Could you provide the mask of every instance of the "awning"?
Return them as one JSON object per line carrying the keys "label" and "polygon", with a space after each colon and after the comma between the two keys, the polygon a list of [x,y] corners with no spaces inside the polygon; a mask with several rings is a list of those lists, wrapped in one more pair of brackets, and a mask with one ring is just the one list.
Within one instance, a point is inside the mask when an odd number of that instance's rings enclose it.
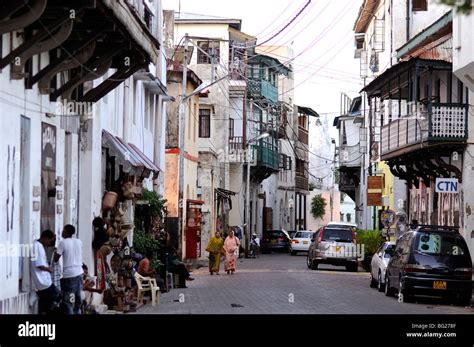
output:
{"label": "awning", "polygon": [[153,173],[153,179],[157,178],[160,171],[160,168],[153,163],[145,154],[134,145],[130,143],[127,143],[119,137],[112,134],[105,130],[102,131],[102,145],[109,149],[109,154],[115,157],[117,164],[122,165],[122,168],[125,173],[142,177],[147,178]]}

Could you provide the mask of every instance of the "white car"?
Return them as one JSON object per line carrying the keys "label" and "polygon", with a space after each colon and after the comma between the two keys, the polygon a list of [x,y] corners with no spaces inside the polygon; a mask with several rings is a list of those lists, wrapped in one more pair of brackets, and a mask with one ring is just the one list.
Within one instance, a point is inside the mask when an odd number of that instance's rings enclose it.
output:
{"label": "white car", "polygon": [[314,233],[314,231],[300,230],[302,231],[297,231],[291,240],[290,249],[291,256],[292,255],[296,255],[298,251],[299,252],[308,252]]}
{"label": "white car", "polygon": [[385,287],[385,274],[388,263],[390,259],[390,255],[386,251],[390,249],[395,249],[395,242],[387,241],[382,244],[372,258],[371,264],[370,279],[370,287],[373,288],[377,287],[379,292],[383,292]]}

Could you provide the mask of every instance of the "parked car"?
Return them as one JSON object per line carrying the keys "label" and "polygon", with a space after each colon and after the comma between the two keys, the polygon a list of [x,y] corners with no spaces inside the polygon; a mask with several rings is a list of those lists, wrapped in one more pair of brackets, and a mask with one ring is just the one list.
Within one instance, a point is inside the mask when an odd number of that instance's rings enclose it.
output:
{"label": "parked car", "polygon": [[385,294],[389,296],[397,292],[401,295],[401,301],[411,301],[415,295],[423,295],[440,296],[451,299],[464,306],[470,305],[472,293],[472,262],[467,245],[464,239],[459,233],[457,228],[437,226],[420,225],[402,235],[397,241],[396,246],[388,265],[385,277]]}
{"label": "parked car", "polygon": [[344,222],[332,221],[325,225],[328,226],[341,226],[357,228],[357,224],[349,222]]}
{"label": "parked car", "polygon": [[266,253],[272,251],[282,251],[289,252],[290,248],[291,239],[286,231],[281,229],[282,230],[270,230],[264,231],[261,242],[261,253]]}
{"label": "parked car", "polygon": [[290,251],[291,255],[296,255],[298,251],[299,252],[308,252],[314,232],[315,231],[297,231],[291,240]]}
{"label": "parked car", "polygon": [[344,225],[328,225],[321,228],[315,233],[308,252],[307,263],[308,268],[317,269],[319,264],[328,264],[341,266],[345,266],[347,271],[352,271],[357,272],[358,268],[358,260],[355,227]]}
{"label": "parked car", "polygon": [[388,263],[395,247],[395,242],[391,241],[387,241],[382,244],[373,256],[371,261],[370,272],[370,287],[375,288],[376,286],[379,292],[383,292],[385,284],[385,274]]}

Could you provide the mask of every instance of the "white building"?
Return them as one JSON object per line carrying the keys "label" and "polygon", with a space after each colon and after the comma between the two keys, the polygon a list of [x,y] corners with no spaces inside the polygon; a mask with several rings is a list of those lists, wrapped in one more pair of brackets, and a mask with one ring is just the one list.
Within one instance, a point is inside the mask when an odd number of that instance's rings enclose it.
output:
{"label": "white building", "polygon": [[[454,13],[453,18],[453,72],[469,89],[468,93],[469,107],[468,114],[473,116],[474,112],[473,99],[474,101],[474,45],[472,44],[474,37],[474,12],[472,11],[466,14],[458,13]],[[464,202],[466,214],[464,214],[464,233],[472,256],[474,253],[474,216],[469,212],[474,203],[472,194],[464,194]],[[466,161],[463,170],[463,174],[468,176],[464,178],[466,185],[472,182],[472,171],[469,171],[470,162]],[[472,161],[472,159],[468,153],[472,153],[472,145],[468,144],[465,152]],[[469,126],[470,135],[472,133],[472,121]],[[467,185],[464,191],[469,193],[470,189]]]}
{"label": "white building", "polygon": [[[38,238],[42,230],[51,229],[59,238],[64,224],[73,224],[83,244],[84,262],[93,268],[92,235],[92,218],[101,214],[106,168],[103,145],[103,129],[120,136],[135,155],[140,155],[141,162],[134,162],[135,166],[143,165],[140,172],[157,170],[152,160],[159,158],[164,149],[164,144],[154,140],[164,132],[164,124],[159,116],[164,99],[160,99],[154,95],[166,93],[160,87],[160,81],[165,79],[165,69],[159,52],[161,25],[159,2],[127,1],[122,7],[109,0],[101,0],[100,4],[84,3],[79,7],[72,1],[62,1],[61,5],[40,1],[31,7],[23,3],[2,14],[0,38],[1,55],[0,90],[0,108],[2,112],[2,127],[0,139],[1,155],[6,165],[0,176],[5,183],[0,190],[0,209],[8,212],[0,216],[1,223],[8,227],[0,229],[0,245],[28,245]],[[0,313],[29,313],[35,309],[29,303],[30,292],[34,290],[29,277],[30,258],[13,255],[0,260],[0,281],[4,284],[0,293]],[[125,30],[117,30],[117,21]],[[137,168],[130,165],[132,171]]]}

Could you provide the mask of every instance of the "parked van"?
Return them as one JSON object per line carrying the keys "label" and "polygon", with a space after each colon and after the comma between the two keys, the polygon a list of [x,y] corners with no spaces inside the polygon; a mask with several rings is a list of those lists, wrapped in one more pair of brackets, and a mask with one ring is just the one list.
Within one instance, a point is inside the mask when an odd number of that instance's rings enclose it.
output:
{"label": "parked van", "polygon": [[423,225],[419,225],[407,232],[398,239],[386,271],[385,286],[385,294],[388,296],[396,293],[401,294],[402,301],[411,301],[415,295],[422,295],[439,296],[455,300],[460,304],[465,306],[470,305],[472,293],[472,262],[467,245],[464,239],[459,233],[457,227],[450,227]]}

